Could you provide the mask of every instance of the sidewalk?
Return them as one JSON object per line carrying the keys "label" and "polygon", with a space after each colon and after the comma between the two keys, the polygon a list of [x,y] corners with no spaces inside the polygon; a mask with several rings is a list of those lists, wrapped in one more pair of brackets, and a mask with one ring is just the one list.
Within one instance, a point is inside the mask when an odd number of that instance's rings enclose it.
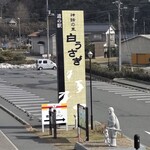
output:
{"label": "sidewalk", "polygon": [[123,78],[114,78],[113,81],[117,83],[122,83],[126,85],[129,85],[134,87],[139,88],[146,90],[150,90],[150,84],[146,82],[142,81],[138,81],[130,80]]}

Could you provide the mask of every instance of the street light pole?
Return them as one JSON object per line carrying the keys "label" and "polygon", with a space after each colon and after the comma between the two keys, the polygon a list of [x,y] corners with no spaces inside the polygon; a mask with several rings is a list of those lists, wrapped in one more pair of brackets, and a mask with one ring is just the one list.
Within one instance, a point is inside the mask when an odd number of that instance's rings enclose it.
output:
{"label": "street light pole", "polygon": [[19,34],[19,46],[21,46],[21,29],[20,22],[20,18],[18,18],[18,22]]}
{"label": "street light pole", "polygon": [[92,95],[92,83],[91,70],[91,60],[93,56],[93,54],[90,50],[88,53],[88,56],[90,61],[90,65],[89,63],[90,67],[90,99],[91,113],[91,130],[93,130],[93,108]]}

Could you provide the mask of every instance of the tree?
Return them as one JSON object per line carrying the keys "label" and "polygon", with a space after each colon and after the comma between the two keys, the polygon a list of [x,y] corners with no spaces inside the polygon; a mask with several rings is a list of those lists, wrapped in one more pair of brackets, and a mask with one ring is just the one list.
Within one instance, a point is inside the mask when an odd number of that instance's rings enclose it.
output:
{"label": "tree", "polygon": [[21,2],[20,2],[17,7],[15,13],[14,11],[14,15],[16,19],[19,18],[20,18],[21,22],[28,22],[29,18],[29,13],[28,9],[25,4],[24,4]]}
{"label": "tree", "polygon": [[95,49],[94,44],[91,43],[89,39],[86,39],[85,42],[85,57],[88,58],[88,52],[91,51],[93,53],[93,57],[95,57]]}
{"label": "tree", "polygon": [[0,17],[3,18],[3,7],[7,5],[6,4],[11,0],[0,0]]}

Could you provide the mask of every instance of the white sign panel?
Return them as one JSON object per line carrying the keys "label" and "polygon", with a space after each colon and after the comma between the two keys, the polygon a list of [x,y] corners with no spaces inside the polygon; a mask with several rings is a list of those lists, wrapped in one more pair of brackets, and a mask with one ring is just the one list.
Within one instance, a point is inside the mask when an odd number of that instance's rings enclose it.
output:
{"label": "white sign panel", "polygon": [[42,112],[42,130],[44,133],[44,125],[49,125],[49,108],[50,110],[50,107],[52,112],[55,108],[56,112],[56,124],[66,124],[67,122],[67,105],[65,104],[51,103],[53,104],[42,104],[42,108],[41,106]]}

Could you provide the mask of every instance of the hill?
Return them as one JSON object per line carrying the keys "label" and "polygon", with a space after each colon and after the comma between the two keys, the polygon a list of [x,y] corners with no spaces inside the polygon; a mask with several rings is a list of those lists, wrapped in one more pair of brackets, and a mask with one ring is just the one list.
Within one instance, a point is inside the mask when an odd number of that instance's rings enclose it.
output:
{"label": "hill", "polygon": [[[14,19],[20,18],[21,22],[21,31],[22,35],[27,35],[32,32],[37,30],[46,28],[46,0],[21,0],[0,0],[1,15],[0,32],[0,36],[3,37],[6,35],[9,37],[18,35],[18,28],[14,28],[7,26],[3,20],[7,18],[16,18]],[[110,14],[111,18],[111,22],[116,28],[117,30],[118,18],[118,3],[114,4],[112,0],[100,0],[102,1],[96,0],[56,0],[58,1],[53,0],[49,0],[49,8],[53,13],[57,10],[65,9],[69,9],[84,10],[85,14],[85,22],[99,22],[104,23],[108,22],[108,11]],[[131,33],[133,29],[133,25],[134,7],[138,7],[138,12],[135,12],[135,20],[136,18],[135,26],[135,30],[136,34],[141,34],[146,33],[147,35],[150,31],[150,21],[149,17],[150,9],[150,3],[146,0],[121,0],[121,16],[122,28],[122,32],[129,32]],[[53,18],[50,23],[53,24],[54,20]],[[124,10],[124,6],[125,6],[129,9]]]}

